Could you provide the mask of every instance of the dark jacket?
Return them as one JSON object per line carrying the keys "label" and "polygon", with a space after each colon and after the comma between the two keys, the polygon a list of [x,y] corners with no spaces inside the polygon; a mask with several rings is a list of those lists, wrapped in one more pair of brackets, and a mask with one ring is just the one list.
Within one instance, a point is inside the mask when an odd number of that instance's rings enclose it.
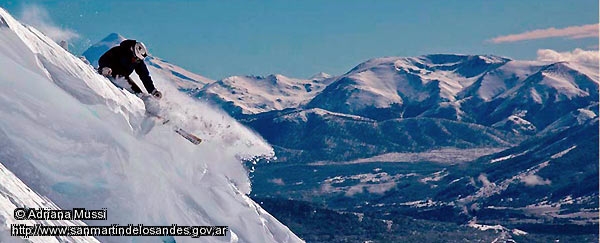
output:
{"label": "dark jacket", "polygon": [[141,92],[140,88],[132,81],[129,75],[135,70],[149,94],[152,93],[155,89],[154,85],[149,73],[148,69],[143,60],[136,59],[132,50],[134,45],[136,44],[136,40],[123,40],[120,45],[112,48],[101,56],[98,62],[99,66],[98,70],[100,73],[103,67],[108,67],[112,69],[112,74],[113,78],[120,76],[124,76],[132,86],[133,91],[137,93]]}

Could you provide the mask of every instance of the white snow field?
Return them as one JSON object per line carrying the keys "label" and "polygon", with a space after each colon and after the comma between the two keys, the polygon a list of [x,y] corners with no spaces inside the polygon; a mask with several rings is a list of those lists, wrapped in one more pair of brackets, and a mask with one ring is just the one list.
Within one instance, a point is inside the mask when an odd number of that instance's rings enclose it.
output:
{"label": "white snow field", "polygon": [[[0,209],[11,209],[29,207],[53,209],[58,210],[59,208],[47,198],[42,197],[34,192],[5,167],[0,162]],[[0,210],[0,222],[4,222],[8,225],[13,224],[22,224],[24,223],[28,225],[39,224],[50,226],[66,226],[68,225],[85,226],[86,224],[78,220],[28,220],[24,221],[16,220],[13,215],[14,211]],[[98,242],[94,237],[64,237],[41,236],[39,237],[33,237],[29,239],[33,242]],[[14,237],[10,236],[10,231],[3,227],[0,231],[0,242],[22,242],[23,240],[19,237]]]}
{"label": "white snow field", "polygon": [[[156,86],[164,92],[163,110],[172,120],[171,124],[177,124],[205,139],[201,145],[194,145],[173,132],[171,126],[156,124],[146,135],[141,130],[148,127],[143,104],[139,98],[116,87],[78,58],[69,53],[36,29],[20,23],[0,7],[0,159],[2,175],[0,189],[0,241],[22,241],[18,238],[9,236],[11,224],[16,222],[11,217],[16,206],[59,208],[66,209],[78,208],[95,209],[107,208],[108,220],[84,221],[89,225],[134,224],[195,226],[199,225],[230,226],[226,237],[183,237],[165,238],[179,242],[298,242],[303,241],[248,197],[252,187],[241,159],[273,156],[273,149],[261,138],[226,115],[178,92],[176,84],[164,76],[153,74]],[[165,237],[97,237],[100,242],[162,242]],[[40,242],[64,242],[89,241],[84,238],[32,237],[27,241]],[[82,224],[82,222],[64,222],[64,224]]]}

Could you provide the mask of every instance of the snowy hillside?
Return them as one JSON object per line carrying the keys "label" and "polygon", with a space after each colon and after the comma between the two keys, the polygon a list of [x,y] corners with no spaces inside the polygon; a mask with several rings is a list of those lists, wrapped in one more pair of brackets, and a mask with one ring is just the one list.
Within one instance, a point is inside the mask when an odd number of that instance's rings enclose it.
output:
{"label": "snowy hillside", "polygon": [[[19,242],[19,238],[11,237],[9,231],[5,229],[5,225],[24,223],[14,219],[13,211],[9,209],[29,207],[55,209],[60,209],[54,203],[32,191],[27,185],[20,180],[12,173],[0,162],[0,222],[2,222],[2,228],[0,228],[0,242]],[[45,236],[43,237],[32,237],[30,242],[98,242],[94,237],[55,237]],[[62,220],[26,220],[27,225],[40,224],[54,226],[61,226],[72,225],[82,226],[87,225],[80,221]]]}
{"label": "snowy hillside", "polygon": [[256,114],[276,110],[283,110],[287,108],[295,108],[303,105],[313,98],[327,86],[331,80],[327,78],[328,74],[318,74],[309,80],[289,78],[278,74],[265,77],[257,76],[237,76],[229,77],[206,86],[196,94],[199,97],[210,100],[215,103],[219,104],[232,114]]}
{"label": "snowy hillside", "polygon": [[[17,183],[2,182],[2,202],[9,201],[14,203],[0,203],[0,236],[4,238],[12,221],[5,217],[11,215],[16,205],[40,206],[34,202],[38,195],[50,204],[65,209],[84,207],[88,209],[108,208],[108,220],[84,222],[91,225],[130,224],[161,225],[227,225],[230,230],[226,237],[207,237],[196,239],[189,237],[175,237],[176,242],[201,241],[245,242],[295,242],[302,241],[247,196],[251,189],[249,179],[240,159],[274,155],[272,148],[259,137],[226,115],[196,101],[179,92],[170,75],[151,70],[156,86],[165,92],[164,110],[176,123],[206,139],[200,146],[195,146],[179,136],[167,125],[157,125],[147,134],[142,133],[142,127],[148,128],[142,102],[136,97],[115,87],[91,67],[67,52],[34,28],[20,24],[4,10],[0,9],[0,115],[0,140],[1,146],[0,161],[8,170],[36,193],[18,193],[25,188]],[[107,237],[98,239],[104,242],[159,242],[160,238],[144,237],[133,239]],[[32,241],[46,241],[33,236]]]}

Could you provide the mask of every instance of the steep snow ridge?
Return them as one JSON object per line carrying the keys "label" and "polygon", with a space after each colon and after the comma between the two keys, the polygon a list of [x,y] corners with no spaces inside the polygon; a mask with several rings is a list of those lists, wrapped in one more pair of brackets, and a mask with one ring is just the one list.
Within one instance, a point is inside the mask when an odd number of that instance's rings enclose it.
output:
{"label": "steep snow ridge", "polygon": [[[470,77],[463,76],[458,70],[460,65],[464,62],[468,60],[469,56],[437,55],[424,56],[409,58],[404,58],[396,57],[393,63],[394,70],[388,70],[377,68],[371,65],[371,69],[379,69],[383,71],[390,71],[399,72],[400,76],[382,75],[380,73],[381,80],[386,80],[393,81],[400,84],[386,86],[388,87],[399,87],[399,91],[404,95],[411,97],[418,97],[417,100],[422,100],[426,94],[420,95],[415,95],[414,92],[424,92],[417,87],[408,87],[404,84],[409,77],[401,74],[417,75],[423,87],[432,82],[437,82],[440,89],[440,97],[447,99],[449,101],[455,101],[458,93],[475,82],[478,76]],[[389,58],[385,58],[377,62],[371,63],[378,63],[378,66],[390,65],[390,62],[384,62]],[[445,57],[452,57],[456,60],[449,60],[452,62],[442,62]]]}
{"label": "steep snow ridge", "polygon": [[[107,102],[110,107],[116,110],[120,109],[135,110],[141,103],[133,104],[126,98],[120,94],[118,90],[106,88],[110,86],[107,82],[100,81],[100,77],[84,63],[80,61],[77,57],[71,55],[57,44],[37,30],[29,26],[22,25],[1,8],[0,15],[2,15],[10,27],[9,29],[0,29],[4,34],[2,49],[5,53],[9,53],[9,57],[14,58],[13,53],[19,56],[16,60],[24,60],[18,64],[37,73],[42,73],[53,81],[57,85],[69,92],[77,98],[82,101],[86,101],[87,104],[97,104],[103,102]],[[56,73],[57,77],[53,77],[50,73]],[[127,107],[120,107],[125,103]],[[73,65],[64,65],[66,62]]]}
{"label": "steep snow ridge", "polygon": [[589,69],[577,64],[571,64],[564,62],[551,63],[543,67],[538,71],[530,75],[524,80],[519,82],[512,88],[498,96],[500,98],[509,98],[509,103],[513,99],[518,99],[523,101],[530,100],[540,104],[545,104],[548,99],[555,96],[554,102],[558,102],[566,100],[570,100],[577,97],[586,97],[592,95],[597,96],[599,79],[597,75],[588,75]]}
{"label": "steep snow ridge", "polygon": [[534,73],[540,70],[544,66],[550,64],[548,63],[531,61],[519,61],[515,60],[508,62],[504,65],[483,75],[477,90],[478,97],[479,97],[485,101],[490,101],[498,95],[510,89],[519,82],[521,82]]}
{"label": "steep snow ridge", "polygon": [[584,74],[593,80],[597,82],[600,80],[600,72],[599,74],[598,70],[600,67],[600,63],[587,63],[567,62],[563,62],[563,65],[574,70],[576,70],[581,73]]}
{"label": "steep snow ridge", "polygon": [[347,73],[345,75],[353,73],[357,73],[365,71],[373,67],[377,66],[386,65],[390,63],[393,63],[402,57],[382,57],[380,58],[376,58],[370,59],[358,65]]}
{"label": "steep snow ridge", "polygon": [[352,87],[363,92],[358,92],[352,91],[347,101],[355,104],[355,108],[362,109],[367,107],[386,108],[393,104],[404,104],[403,99],[401,98],[396,90],[396,85],[392,82],[394,74],[390,72],[382,72],[378,70],[367,70],[348,76],[348,77],[352,79],[357,83]]}
{"label": "steep snow ridge", "polygon": [[448,99],[450,101],[455,101],[458,94],[466,88],[470,86],[474,83],[492,67],[499,66],[504,64],[509,60],[494,56],[483,56],[479,55],[475,56],[461,55],[440,55],[433,55],[423,56],[419,58],[425,66],[424,69],[429,70],[428,75],[421,75],[422,80],[439,81],[441,97]]}
{"label": "steep snow ridge", "polygon": [[[273,155],[273,149],[259,137],[224,114],[196,101],[179,92],[171,79],[160,74],[154,76],[156,85],[165,91],[165,112],[178,124],[202,136],[206,140],[199,146],[193,145],[173,132],[169,125],[157,125],[147,134],[141,134],[141,124],[146,121],[142,102],[136,97],[115,87],[80,60],[68,53],[37,30],[20,24],[1,8],[0,15],[10,28],[0,27],[0,112],[0,139],[3,148],[0,152],[0,161],[13,173],[37,193],[64,209],[83,207],[90,209],[108,208],[108,220],[86,222],[93,225],[127,224],[166,225],[228,225],[230,230],[226,237],[200,238],[206,241],[271,242],[296,242],[301,240],[246,196],[251,191],[249,179],[239,159]],[[133,239],[117,238],[100,238],[101,241],[116,242],[132,241],[141,242],[160,240],[151,236]],[[174,237],[179,242],[198,241],[189,237]],[[8,200],[17,201],[24,199],[15,194]]]}
{"label": "steep snow ridge", "polygon": [[[10,236],[10,228],[11,224],[25,224],[29,226],[36,224],[40,224],[50,226],[85,226],[86,224],[77,220],[15,220],[13,213],[16,208],[22,208],[26,207],[33,208],[41,208],[55,210],[61,210],[54,203],[32,191],[27,185],[20,180],[12,173],[0,162],[0,223],[0,242],[18,242],[18,238]],[[61,236],[39,236],[37,237],[30,237],[29,240],[34,243],[39,242],[98,242],[94,237],[81,237],[77,236],[73,237]]]}
{"label": "steep snow ridge", "polygon": [[203,93],[214,94],[226,101],[232,102],[237,106],[241,108],[244,114],[255,114],[275,110],[281,110],[287,108],[297,107],[307,102],[324,88],[327,85],[317,80],[306,80],[289,78],[278,74],[265,77],[257,76],[235,76],[229,77],[206,86],[202,91]]}
{"label": "steep snow ridge", "polygon": [[540,84],[546,85],[555,89],[562,94],[564,94],[567,98],[571,99],[577,96],[586,96],[590,95],[589,92],[580,89],[576,83],[572,75],[565,75],[568,71],[567,67],[562,65],[558,66],[555,70],[554,68],[542,71],[542,76],[544,77]]}

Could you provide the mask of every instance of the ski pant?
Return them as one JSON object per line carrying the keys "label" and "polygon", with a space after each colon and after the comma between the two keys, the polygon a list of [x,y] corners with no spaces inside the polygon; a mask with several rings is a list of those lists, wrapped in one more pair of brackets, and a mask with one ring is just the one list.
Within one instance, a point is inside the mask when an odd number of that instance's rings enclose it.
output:
{"label": "ski pant", "polygon": [[140,94],[143,92],[140,88],[129,76],[125,76],[117,75],[118,76],[113,76],[109,77],[109,79],[112,83],[118,87],[126,90],[134,94]]}

